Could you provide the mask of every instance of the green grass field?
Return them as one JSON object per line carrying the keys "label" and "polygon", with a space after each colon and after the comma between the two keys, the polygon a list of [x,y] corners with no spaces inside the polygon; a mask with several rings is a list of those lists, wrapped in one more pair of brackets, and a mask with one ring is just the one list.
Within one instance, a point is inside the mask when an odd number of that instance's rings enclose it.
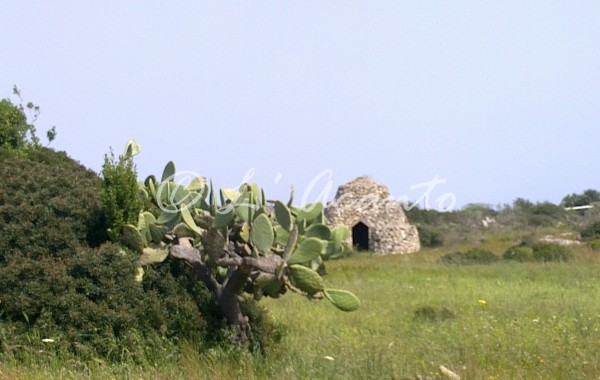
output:
{"label": "green grass field", "polygon": [[501,262],[490,265],[446,266],[435,263],[442,251],[430,250],[408,256],[356,257],[328,263],[327,283],[332,287],[351,290],[362,299],[362,308],[353,313],[338,312],[329,302],[313,303],[297,295],[287,295],[279,300],[263,300],[274,319],[285,327],[283,342],[264,356],[218,350],[199,354],[190,349],[172,358],[160,357],[141,364],[106,365],[101,362],[82,363],[74,359],[31,359],[30,363],[5,362],[0,364],[0,379],[94,378],[205,379],[268,379],[413,379],[417,376],[439,378],[438,367],[443,364],[466,379],[600,379],[600,262],[594,253],[584,250],[574,262],[552,264]]}

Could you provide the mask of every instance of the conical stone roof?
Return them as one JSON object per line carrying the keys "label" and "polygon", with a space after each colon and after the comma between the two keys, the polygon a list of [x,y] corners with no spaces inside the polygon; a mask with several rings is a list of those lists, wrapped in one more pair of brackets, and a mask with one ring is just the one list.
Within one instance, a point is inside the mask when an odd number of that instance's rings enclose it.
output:
{"label": "conical stone roof", "polygon": [[[388,188],[367,176],[363,176],[340,186],[333,201],[329,203],[325,210],[325,215],[330,226],[344,225],[354,232],[350,239],[357,238],[355,227],[362,223],[360,227],[368,231],[368,249],[374,253],[383,254],[402,254],[415,252],[421,250],[417,228],[409,224],[402,205],[394,200],[390,199],[390,193]],[[356,240],[351,242],[353,246],[357,244]]]}

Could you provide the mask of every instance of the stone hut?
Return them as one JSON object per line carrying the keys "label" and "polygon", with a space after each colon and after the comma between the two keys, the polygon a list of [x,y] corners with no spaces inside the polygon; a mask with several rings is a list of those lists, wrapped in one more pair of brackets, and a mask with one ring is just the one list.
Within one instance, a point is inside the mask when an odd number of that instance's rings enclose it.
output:
{"label": "stone hut", "polygon": [[416,252],[420,250],[420,243],[417,228],[409,224],[402,205],[398,202],[390,198],[390,194],[388,188],[366,176],[358,178],[339,187],[334,200],[328,204],[325,210],[325,215],[330,226],[335,226],[341,224],[347,226],[351,231],[351,243],[357,250],[368,250],[378,254],[403,254]]}

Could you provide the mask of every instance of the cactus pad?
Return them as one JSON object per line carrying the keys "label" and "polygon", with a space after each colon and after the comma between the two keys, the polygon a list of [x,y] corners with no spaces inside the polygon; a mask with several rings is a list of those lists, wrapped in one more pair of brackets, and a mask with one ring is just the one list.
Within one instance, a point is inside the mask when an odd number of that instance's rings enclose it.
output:
{"label": "cactus pad", "polygon": [[335,289],[325,289],[324,293],[326,298],[330,301],[340,310],[348,312],[357,310],[360,306],[360,300],[352,293],[348,291]]}
{"label": "cactus pad", "polygon": [[288,261],[289,264],[296,264],[305,263],[310,261],[319,256],[323,251],[326,245],[326,243],[320,239],[313,237],[305,239],[301,242],[292,254]]}
{"label": "cactus pad", "polygon": [[324,285],[323,281],[321,277],[318,273],[311,269],[301,265],[291,265],[289,268],[289,277],[293,286],[311,295],[315,294],[324,290]]}
{"label": "cactus pad", "polygon": [[250,234],[251,240],[253,245],[259,252],[263,253],[267,253],[271,248],[273,244],[274,238],[274,234],[272,225],[268,218],[265,214],[261,214],[252,222]]}

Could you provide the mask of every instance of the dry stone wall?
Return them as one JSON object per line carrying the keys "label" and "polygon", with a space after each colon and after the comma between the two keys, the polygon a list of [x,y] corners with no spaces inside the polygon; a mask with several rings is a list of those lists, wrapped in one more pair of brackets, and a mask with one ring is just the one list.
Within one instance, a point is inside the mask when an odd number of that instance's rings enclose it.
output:
{"label": "dry stone wall", "polygon": [[330,226],[345,225],[351,230],[360,222],[368,227],[368,249],[377,254],[403,254],[416,252],[420,250],[420,243],[417,228],[409,224],[402,205],[396,201],[391,199],[388,188],[374,181],[369,177],[360,177],[339,187],[335,199],[329,203],[325,210],[325,215]]}

